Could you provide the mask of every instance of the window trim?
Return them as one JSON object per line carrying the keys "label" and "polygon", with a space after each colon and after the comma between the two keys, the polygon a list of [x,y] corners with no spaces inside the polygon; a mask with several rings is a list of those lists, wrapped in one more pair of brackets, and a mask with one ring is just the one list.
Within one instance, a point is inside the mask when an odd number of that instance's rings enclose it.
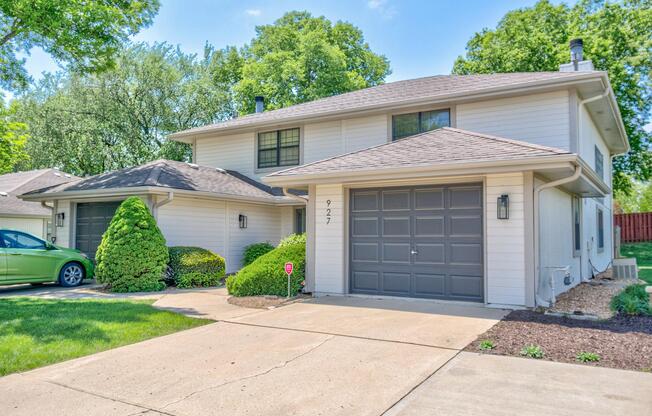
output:
{"label": "window trim", "polygon": [[[253,139],[254,143],[254,173],[266,173],[273,172],[295,166],[298,166],[304,163],[304,125],[295,125],[287,127],[279,127],[275,129],[255,130]],[[278,132],[286,130],[291,130],[294,129],[299,129],[299,163],[296,165],[272,166],[268,167],[259,167],[259,135],[266,133],[277,132],[277,141],[278,139]]]}
{"label": "window trim", "polygon": [[[572,243],[573,257],[580,257],[582,249],[582,209],[581,198],[573,194],[571,202],[572,235]],[[578,215],[578,224],[576,224],[575,218],[576,208]],[[578,246],[578,241],[579,243],[579,249]]]}
{"label": "window trim", "polygon": [[[407,115],[417,113],[419,122],[419,130],[421,127],[421,113],[443,111],[447,110],[449,117],[449,127],[455,127],[455,123],[454,118],[456,113],[453,105],[448,106],[443,106],[420,108],[413,108],[408,111],[393,112],[388,114],[388,142],[392,142],[409,136],[404,136],[400,138],[394,139],[394,117],[396,116]],[[421,131],[414,134],[418,134],[423,133]]]}
{"label": "window trim", "polygon": [[[301,207],[303,208],[296,208],[292,211],[294,211],[294,216],[293,220],[294,224],[294,233],[306,233],[307,223],[306,219],[307,211],[306,207]],[[298,226],[299,224],[299,213],[301,213],[301,226],[302,230],[300,230]]]}
{"label": "window trim", "polygon": [[[604,215],[604,211],[601,207],[597,206],[596,207],[596,246],[598,253],[604,252],[605,248],[605,228]],[[602,219],[602,221],[599,220]]]}
{"label": "window trim", "polygon": [[[597,175],[603,180],[605,179],[604,164],[604,154],[602,153],[597,145],[594,145],[594,169]],[[600,162],[600,169],[598,169],[598,159]]]}

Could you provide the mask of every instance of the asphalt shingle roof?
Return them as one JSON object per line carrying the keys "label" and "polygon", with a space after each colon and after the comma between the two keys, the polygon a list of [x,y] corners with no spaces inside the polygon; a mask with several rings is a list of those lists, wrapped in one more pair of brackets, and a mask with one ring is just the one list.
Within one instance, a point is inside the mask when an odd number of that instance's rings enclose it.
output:
{"label": "asphalt shingle roof", "polygon": [[235,171],[230,171],[181,162],[166,160],[157,160],[138,166],[114,171],[78,180],[73,182],[28,193],[28,195],[91,190],[107,190],[120,188],[141,187],[158,187],[182,190],[204,192],[262,199],[278,202],[283,193],[279,188],[273,188],[255,181]]}
{"label": "asphalt shingle roof", "polygon": [[586,72],[541,72],[464,75],[441,75],[393,82],[300,104],[280,109],[251,114],[215,124],[203,126],[172,134],[172,138],[227,129],[285,121],[287,119],[300,119],[338,112],[356,111],[418,101],[435,100],[445,97],[469,95],[497,89],[523,86],[534,83],[564,81],[602,74],[598,71]]}
{"label": "asphalt shingle roof", "polygon": [[347,174],[362,171],[390,169],[479,162],[520,159],[571,154],[564,150],[452,128],[445,127],[392,142],[296,167],[273,173],[267,177],[280,177],[342,172]]}
{"label": "asphalt shingle roof", "polygon": [[27,171],[0,175],[0,215],[4,214],[19,215],[38,215],[47,216],[51,214],[50,210],[41,206],[40,202],[32,202],[20,200],[17,196],[40,188],[54,186],[79,179],[77,177],[61,172],[55,169],[41,169],[37,170]]}

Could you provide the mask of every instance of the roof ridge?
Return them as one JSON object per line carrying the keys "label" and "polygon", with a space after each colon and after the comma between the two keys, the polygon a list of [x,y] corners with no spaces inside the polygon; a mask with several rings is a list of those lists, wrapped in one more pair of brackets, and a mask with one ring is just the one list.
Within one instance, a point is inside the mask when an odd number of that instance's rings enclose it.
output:
{"label": "roof ridge", "polygon": [[450,127],[444,127],[440,129],[442,129],[470,135],[483,138],[499,141],[516,145],[523,147],[536,149],[539,150],[543,150],[552,151],[556,153],[565,154],[571,153],[571,152],[561,149],[553,147],[535,144],[515,139],[511,139],[482,133],[480,133],[462,129]]}

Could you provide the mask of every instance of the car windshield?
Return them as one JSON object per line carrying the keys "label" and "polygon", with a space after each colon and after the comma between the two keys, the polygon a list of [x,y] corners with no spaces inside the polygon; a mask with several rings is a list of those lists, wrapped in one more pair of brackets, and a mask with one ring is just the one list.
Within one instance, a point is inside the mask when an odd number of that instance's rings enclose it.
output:
{"label": "car windshield", "polygon": [[16,232],[5,231],[0,233],[0,237],[5,248],[24,249],[45,249],[45,242],[27,234]]}

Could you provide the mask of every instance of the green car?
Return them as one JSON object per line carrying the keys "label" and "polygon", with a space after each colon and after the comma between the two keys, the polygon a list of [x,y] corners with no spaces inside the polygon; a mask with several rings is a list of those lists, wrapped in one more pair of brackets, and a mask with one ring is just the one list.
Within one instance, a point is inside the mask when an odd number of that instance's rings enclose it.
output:
{"label": "green car", "polygon": [[64,287],[71,287],[80,285],[84,279],[93,277],[94,266],[92,260],[78,250],[59,247],[32,235],[21,231],[0,229],[0,285],[27,283],[35,284],[49,282],[57,282]]}

